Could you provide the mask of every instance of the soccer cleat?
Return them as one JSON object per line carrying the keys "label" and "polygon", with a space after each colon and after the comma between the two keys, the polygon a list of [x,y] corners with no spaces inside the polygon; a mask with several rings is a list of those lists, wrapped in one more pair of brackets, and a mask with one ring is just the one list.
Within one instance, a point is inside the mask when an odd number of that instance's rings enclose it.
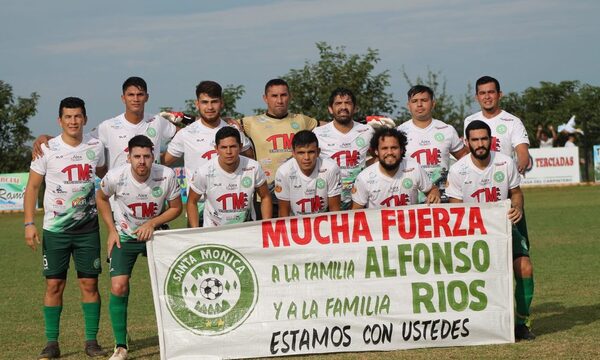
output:
{"label": "soccer cleat", "polygon": [[122,347],[117,347],[112,355],[109,360],[126,360],[128,357],[128,350]]}
{"label": "soccer cleat", "polygon": [[536,337],[525,324],[520,324],[515,326],[515,339],[518,340],[526,340],[530,341],[535,339]]}
{"label": "soccer cleat", "polygon": [[55,342],[48,342],[46,346],[42,351],[38,357],[37,359],[39,360],[43,360],[56,359],[60,357],[60,351],[58,343],[58,342],[53,341]]}
{"label": "soccer cleat", "polygon": [[98,344],[97,340],[87,340],[85,343],[85,353],[90,357],[95,357],[104,356],[108,355],[107,351],[103,350],[102,347]]}

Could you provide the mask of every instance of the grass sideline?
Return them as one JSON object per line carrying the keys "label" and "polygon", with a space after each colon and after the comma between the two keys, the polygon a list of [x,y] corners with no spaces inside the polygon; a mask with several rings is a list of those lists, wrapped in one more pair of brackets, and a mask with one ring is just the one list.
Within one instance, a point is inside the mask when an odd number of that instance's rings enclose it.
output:
{"label": "grass sideline", "polygon": [[[376,359],[384,356],[391,359],[409,358],[413,359],[446,358],[575,358],[587,359],[598,357],[600,353],[600,284],[598,280],[600,273],[600,220],[600,186],[581,186],[553,188],[524,188],[536,284],[533,312],[534,316],[533,329],[538,337],[535,341],[501,345],[422,349],[388,352],[346,353],[300,357],[310,359]],[[3,246],[0,256],[0,273],[2,277],[2,295],[0,299],[0,337],[3,347],[0,359],[34,359],[45,344],[42,309],[44,282],[41,272],[41,250],[33,253],[23,242],[22,214],[0,214],[1,242]],[[136,265],[133,276],[129,312],[129,328],[132,339],[130,359],[159,359],[158,340],[146,262],[144,257]],[[83,324],[76,278],[71,268],[66,290],[60,337],[61,349],[65,359],[86,359],[83,349]],[[108,312],[109,281],[106,262],[99,282],[103,300],[99,339],[104,348],[111,349],[113,341]],[[185,220],[182,216],[172,224],[172,228],[185,227]],[[36,219],[37,224],[41,224],[41,214]],[[101,235],[105,239],[104,227]]]}

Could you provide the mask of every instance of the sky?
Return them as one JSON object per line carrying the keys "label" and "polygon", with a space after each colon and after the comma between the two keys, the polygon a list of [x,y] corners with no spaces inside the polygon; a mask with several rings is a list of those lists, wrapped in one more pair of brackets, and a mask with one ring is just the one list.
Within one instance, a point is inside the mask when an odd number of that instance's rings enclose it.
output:
{"label": "sky", "polygon": [[195,85],[202,80],[213,80],[222,84],[244,85],[246,93],[236,106],[239,112],[251,114],[254,108],[265,107],[261,97],[265,82],[318,59],[317,42],[324,41],[333,46],[345,46],[347,54],[364,54],[368,48],[377,49],[381,59],[374,72],[389,70],[391,77],[390,91],[401,104],[405,104],[408,85],[402,75],[402,68],[413,78],[426,75],[428,70],[440,71],[447,81],[447,91],[458,97],[481,75],[490,75],[499,79],[504,92],[520,91],[544,81],[576,80],[600,87],[600,21],[600,2],[593,0],[491,0],[403,1],[381,0],[231,1],[225,0],[209,2],[193,0],[99,1],[66,0],[62,1],[0,0],[0,79],[12,85],[14,96],[28,97],[33,91],[40,95],[37,115],[28,121],[34,135],[60,133],[56,122],[60,100],[68,95],[85,99],[88,115],[88,129],[125,111],[120,98],[122,82],[129,76],[141,76],[148,82],[150,98],[146,108],[151,114],[166,106],[183,110],[185,100],[195,98]]}

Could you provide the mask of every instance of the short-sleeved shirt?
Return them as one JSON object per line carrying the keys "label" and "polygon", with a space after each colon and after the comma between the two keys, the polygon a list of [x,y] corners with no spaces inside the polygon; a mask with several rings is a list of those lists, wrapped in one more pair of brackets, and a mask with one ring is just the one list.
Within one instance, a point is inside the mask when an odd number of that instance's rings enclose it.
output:
{"label": "short-sleeved shirt", "polygon": [[495,152],[500,152],[508,156],[512,156],[514,148],[521,144],[525,144],[530,145],[527,132],[521,120],[515,116],[503,110],[496,116],[489,119],[484,117],[481,111],[471,115],[465,119],[464,124],[465,132],[469,123],[475,120],[482,120],[490,126],[492,134],[492,139],[491,150]]}
{"label": "short-sleeved shirt", "polygon": [[174,171],[168,167],[153,163],[148,179],[141,183],[134,178],[130,164],[126,164],[110,170],[102,180],[100,186],[105,195],[109,197],[114,196],[113,214],[116,228],[119,232],[122,241],[136,241],[137,237],[134,233],[138,228],[149,220],[159,215],[163,212],[165,201],[174,200],[181,195]]}
{"label": "short-sleeved shirt", "polygon": [[340,169],[342,181],[342,190],[341,199],[342,203],[349,204],[352,200],[351,190],[358,174],[365,168],[370,142],[374,132],[373,127],[355,122],[351,130],[345,134],[336,129],[333,120],[324,126],[318,127],[313,130],[318,139],[321,152],[321,156],[330,158],[336,161]]}
{"label": "short-sleeved shirt", "polygon": [[[187,179],[190,179],[195,170],[206,163],[214,156],[216,156],[215,143],[215,136],[218,130],[226,126],[233,126],[220,119],[219,124],[214,128],[207,127],[200,120],[196,121],[181,130],[176,134],[168,145],[167,152],[178,158],[184,156],[184,165]],[[245,151],[249,149],[251,145],[249,140],[242,131],[241,135],[242,145],[241,151]]]}
{"label": "short-sleeved shirt", "polygon": [[509,190],[520,186],[520,178],[514,161],[509,157],[501,153],[490,152],[491,157],[490,162],[486,168],[482,170],[475,166],[472,159],[472,155],[466,156],[457,161],[450,169],[448,179],[449,185],[445,192],[449,197],[461,200],[465,203],[478,203],[493,202],[509,199]]}
{"label": "short-sleeved shirt", "polygon": [[160,150],[161,144],[169,140],[175,135],[176,129],[174,125],[167,120],[157,115],[145,115],[144,119],[138,124],[133,124],[126,120],[124,113],[112,118],[104,121],[96,128],[92,130],[91,135],[99,139],[104,145],[108,153],[108,168],[111,169],[122,165],[127,164],[128,144],[129,140],[137,135],[144,135],[150,138],[154,145],[154,152],[155,162],[160,162]]}
{"label": "short-sleeved shirt", "polygon": [[340,195],[341,191],[341,185],[340,172],[339,168],[334,161],[324,158],[318,158],[315,168],[309,176],[305,175],[300,168],[295,158],[291,158],[278,169],[275,180],[275,195],[280,200],[289,201],[292,215],[298,215],[325,212],[328,210],[328,198],[334,197]]}
{"label": "short-sleeved shirt", "polygon": [[196,169],[189,184],[190,188],[205,199],[205,206],[203,214],[204,227],[212,227],[229,224],[240,223],[256,218],[254,213],[253,200],[255,189],[263,185],[266,180],[263,170],[257,162],[241,155],[238,167],[233,173],[229,173],[222,169],[218,162],[218,157],[214,157],[204,165]]}
{"label": "short-sleeved shirt", "polygon": [[43,155],[31,162],[30,169],[45,177],[44,207],[45,211],[43,229],[52,232],[69,233],[73,234],[90,232],[98,229],[98,221],[95,197],[95,173],[96,167],[105,166],[104,145],[98,140],[88,135],[84,135],[81,143],[74,147],[67,144],[58,136],[50,140],[47,146],[43,146]]}
{"label": "short-sleeved shirt", "polygon": [[425,128],[416,127],[412,119],[401,124],[397,129],[403,132],[407,135],[408,143],[406,147],[406,155],[417,161],[428,174],[433,184],[437,186],[441,189],[444,189],[450,162],[450,153],[457,152],[465,146],[459,138],[456,130],[451,126],[439,120],[433,119],[431,123]]}
{"label": "short-sleeved shirt", "polygon": [[279,119],[270,117],[265,114],[256,116],[245,117],[242,120],[244,131],[248,137],[252,140],[256,154],[256,158],[264,171],[270,188],[272,189],[277,169],[292,155],[292,144],[293,136],[298,132],[302,130],[313,130],[318,124],[317,120],[301,114],[297,114],[289,113],[285,118]]}
{"label": "short-sleeved shirt", "polygon": [[382,172],[378,162],[371,165],[361,172],[358,176],[352,191],[352,201],[368,208],[379,208],[418,204],[418,190],[426,193],[431,190],[432,184],[427,174],[419,164],[414,159],[404,158],[401,162],[395,175],[390,177]]}

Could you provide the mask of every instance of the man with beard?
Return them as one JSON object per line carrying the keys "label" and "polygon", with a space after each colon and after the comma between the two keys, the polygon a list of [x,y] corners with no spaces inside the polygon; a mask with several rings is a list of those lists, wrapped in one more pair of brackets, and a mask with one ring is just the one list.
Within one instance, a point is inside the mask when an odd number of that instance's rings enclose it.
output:
{"label": "man with beard", "polygon": [[352,190],[352,209],[391,207],[417,204],[418,191],[426,193],[426,204],[440,203],[440,194],[438,188],[432,184],[427,174],[415,160],[404,157],[407,141],[405,134],[396,129],[386,128],[380,128],[374,134],[370,142],[371,150],[379,161],[371,165],[359,174]]}
{"label": "man with beard", "polygon": [[[449,177],[449,185],[446,192],[452,203],[478,203],[493,202],[510,199],[511,207],[507,215],[508,219],[514,224],[518,223],[523,215],[523,196],[520,186],[520,179],[517,168],[512,158],[498,152],[491,151],[492,133],[490,128],[485,122],[477,120],[470,123],[466,129],[467,143],[471,154],[462,158],[450,168]],[[515,339],[534,340],[536,336],[530,331],[528,321],[529,311],[533,296],[533,268],[529,256],[528,245],[526,239],[519,231],[513,224],[512,228],[513,250],[513,266],[516,283],[515,295],[516,305],[516,314]]]}
{"label": "man with beard", "polygon": [[[115,351],[110,360],[123,360],[127,358],[127,311],[129,295],[129,281],[135,263],[139,254],[146,254],[146,241],[150,240],[155,229],[179,216],[182,210],[180,191],[174,171],[166,166],[154,164],[153,141],[143,135],[136,135],[128,141],[128,163],[110,170],[102,180],[96,195],[97,206],[108,231],[107,247],[110,264],[111,287],[109,309],[115,341]],[[114,199],[111,210],[110,196]],[[165,211],[165,203],[169,204]]]}
{"label": "man with beard", "polygon": [[328,110],[334,120],[323,126],[318,127],[313,130],[317,137],[322,149],[322,156],[330,158],[336,161],[340,169],[342,181],[341,205],[343,210],[351,209],[352,201],[352,189],[358,175],[365,167],[369,144],[373,134],[373,127],[361,124],[353,120],[356,108],[356,99],[351,90],[341,87],[334,90],[329,97]]}

